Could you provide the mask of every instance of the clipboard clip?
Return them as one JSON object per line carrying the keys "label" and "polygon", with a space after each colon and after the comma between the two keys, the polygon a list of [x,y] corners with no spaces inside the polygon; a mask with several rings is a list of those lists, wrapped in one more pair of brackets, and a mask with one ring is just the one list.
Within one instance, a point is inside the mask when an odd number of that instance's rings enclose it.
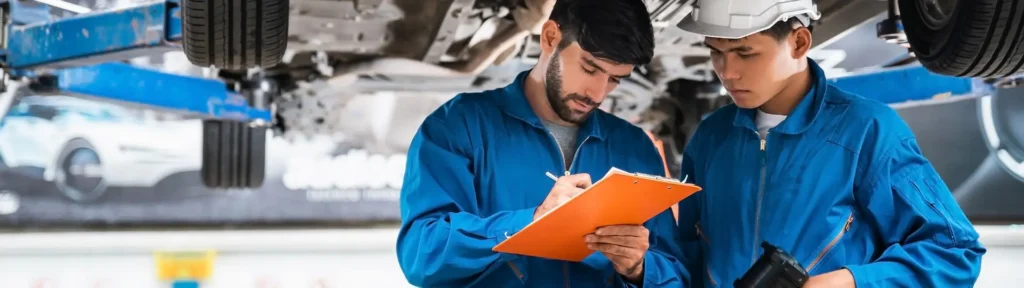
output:
{"label": "clipboard clip", "polygon": [[684,177],[682,181],[681,181],[677,179],[664,177],[663,176],[647,174],[642,173],[638,172],[632,172],[633,175],[637,177],[642,177],[655,180],[666,181],[685,183],[686,179]]}

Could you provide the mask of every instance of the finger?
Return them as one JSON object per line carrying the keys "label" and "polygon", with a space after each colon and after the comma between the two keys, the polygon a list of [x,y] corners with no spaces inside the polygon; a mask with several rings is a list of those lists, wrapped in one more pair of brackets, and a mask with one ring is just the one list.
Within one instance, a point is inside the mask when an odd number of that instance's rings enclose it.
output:
{"label": "finger", "polygon": [[580,189],[571,183],[564,181],[557,181],[554,183],[554,187],[558,187],[560,189]]}
{"label": "finger", "polygon": [[627,247],[619,245],[603,243],[590,243],[587,248],[597,251],[601,252],[607,255],[612,255],[624,257],[629,257],[635,254],[634,249]]}
{"label": "finger", "polygon": [[561,177],[558,181],[567,183],[574,187],[585,188],[589,187],[592,183],[590,175],[586,173],[582,173],[580,174],[575,174]]}
{"label": "finger", "polygon": [[574,187],[570,190],[569,191],[566,195],[570,197],[573,197],[585,191],[584,189]]}
{"label": "finger", "polygon": [[638,239],[641,239],[637,237],[621,236],[605,236],[589,235],[584,238],[587,243],[592,243],[613,244],[621,246],[629,247],[634,248],[641,248],[643,243]]}
{"label": "finger", "polygon": [[589,235],[583,238],[587,244],[604,245],[609,245],[620,246],[628,250],[632,253],[642,255],[649,248],[649,244],[644,240],[636,237],[618,236],[603,236]]}
{"label": "finger", "polygon": [[606,226],[600,227],[596,230],[594,234],[601,236],[628,236],[635,237],[648,238],[649,232],[644,226],[640,225],[613,225],[611,226]]}

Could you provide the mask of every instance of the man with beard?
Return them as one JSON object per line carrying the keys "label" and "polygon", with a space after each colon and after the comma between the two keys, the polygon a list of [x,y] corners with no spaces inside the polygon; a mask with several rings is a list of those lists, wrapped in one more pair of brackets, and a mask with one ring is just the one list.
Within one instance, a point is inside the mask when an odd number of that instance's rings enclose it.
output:
{"label": "man with beard", "polygon": [[[402,225],[397,243],[398,260],[406,277],[413,285],[435,287],[537,287],[678,286],[679,280],[673,237],[675,221],[670,209],[644,224],[602,227],[584,239],[597,253],[578,263],[493,252],[492,248],[596,181],[591,175],[603,175],[613,167],[652,175],[665,174],[662,158],[645,131],[597,108],[611,90],[637,66],[650,62],[653,52],[653,28],[643,0],[558,0],[540,34],[542,55],[533,69],[523,72],[508,87],[484,92],[459,94],[427,117],[411,143],[401,198]],[[561,176],[557,181],[547,178],[546,172]]]}

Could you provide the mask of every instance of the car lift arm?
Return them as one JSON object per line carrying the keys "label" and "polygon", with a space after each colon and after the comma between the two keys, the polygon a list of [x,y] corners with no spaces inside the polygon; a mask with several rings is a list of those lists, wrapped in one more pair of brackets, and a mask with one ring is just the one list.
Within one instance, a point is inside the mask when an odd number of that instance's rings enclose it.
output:
{"label": "car lift arm", "polygon": [[211,118],[267,122],[272,118],[268,110],[252,108],[244,96],[228,89],[226,84],[216,80],[178,75],[140,68],[116,61],[180,50],[182,31],[180,0],[154,2],[117,10],[90,13],[53,21],[45,21],[22,25],[12,25],[9,15],[16,15],[11,0],[0,0],[0,33],[7,33],[0,36],[0,66],[11,76],[32,78],[44,86],[58,92],[133,103]]}

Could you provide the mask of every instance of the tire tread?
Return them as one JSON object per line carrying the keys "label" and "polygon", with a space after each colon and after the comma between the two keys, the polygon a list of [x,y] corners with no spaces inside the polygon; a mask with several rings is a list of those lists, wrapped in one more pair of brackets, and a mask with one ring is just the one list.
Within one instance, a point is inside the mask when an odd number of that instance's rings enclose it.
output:
{"label": "tire tread", "polygon": [[1016,0],[982,0],[960,1],[953,17],[942,31],[934,31],[926,28],[916,11],[916,0],[901,0],[900,4],[908,39],[923,65],[932,72],[959,77],[980,77],[985,78],[1004,77],[1021,73],[1024,66],[1024,4]]}
{"label": "tire tread", "polygon": [[214,66],[222,69],[241,70],[257,67],[269,68],[277,65],[283,57],[287,46],[288,28],[288,0],[183,0],[183,44],[186,57],[195,65],[205,67]]}
{"label": "tire tread", "polygon": [[265,163],[266,127],[249,127],[247,123],[225,120],[204,120],[202,165],[200,174],[204,185],[210,188],[222,189],[227,188],[257,188],[262,186],[265,170]]}

